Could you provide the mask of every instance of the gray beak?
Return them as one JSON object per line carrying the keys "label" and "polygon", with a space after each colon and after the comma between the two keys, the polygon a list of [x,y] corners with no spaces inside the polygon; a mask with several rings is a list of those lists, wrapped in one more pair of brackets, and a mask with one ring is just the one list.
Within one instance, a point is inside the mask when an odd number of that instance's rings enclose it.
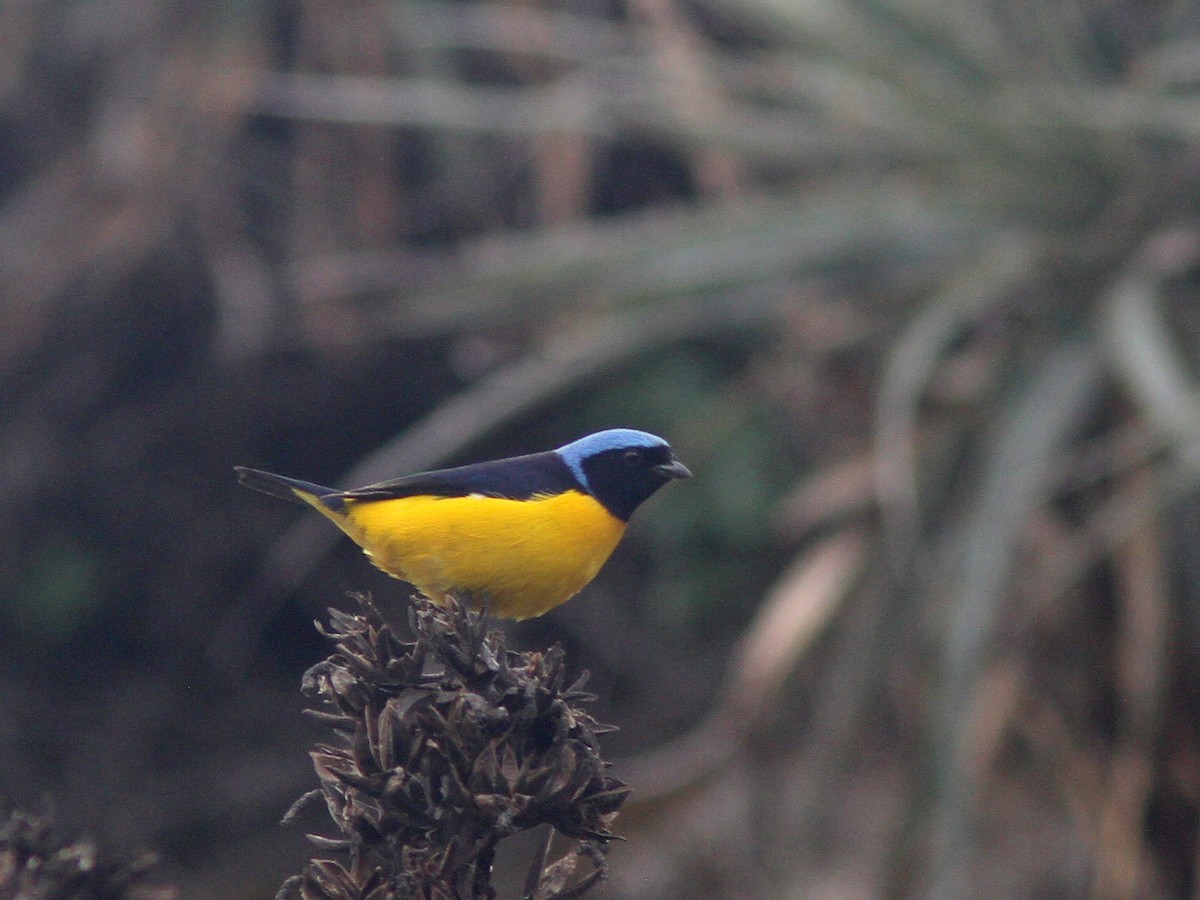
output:
{"label": "gray beak", "polygon": [[665,479],[679,479],[688,478],[693,475],[688,468],[677,459],[672,458],[671,462],[654,466],[654,471]]}

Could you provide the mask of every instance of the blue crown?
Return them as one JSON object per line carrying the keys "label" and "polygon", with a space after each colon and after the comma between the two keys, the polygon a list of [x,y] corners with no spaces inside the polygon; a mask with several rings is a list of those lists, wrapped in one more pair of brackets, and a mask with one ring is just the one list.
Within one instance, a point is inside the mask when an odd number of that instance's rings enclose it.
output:
{"label": "blue crown", "polygon": [[591,434],[567,444],[554,451],[565,461],[581,484],[590,487],[582,467],[582,461],[605,451],[644,447],[664,447],[669,446],[665,440],[655,435],[639,430],[624,428],[614,428]]}

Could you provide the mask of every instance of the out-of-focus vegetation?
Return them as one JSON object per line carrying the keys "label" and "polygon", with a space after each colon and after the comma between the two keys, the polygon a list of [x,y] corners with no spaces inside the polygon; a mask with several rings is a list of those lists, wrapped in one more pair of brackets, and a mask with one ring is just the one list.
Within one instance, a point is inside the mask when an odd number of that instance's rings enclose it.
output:
{"label": "out-of-focus vegetation", "polygon": [[1193,3],[705,0],[235,3],[17,0],[0,6],[0,790],[25,803],[50,795],[75,825],[118,845],[155,847],[187,897],[267,897],[307,851],[276,819],[311,780],[296,679],[322,651],[309,620],[352,587],[402,609],[403,595],[331,532],[238,489],[229,468],[239,462],[344,486],[447,462],[546,448],[598,427],[629,424],[665,434],[698,477],[648,504],[624,549],[583,597],[510,633],[524,647],[562,639],[574,664],[592,669],[598,718],[623,726],[608,744],[635,793],[619,819],[607,897],[962,896],[1190,896],[1200,894],[1200,506],[1197,275],[1200,271],[1200,9]]}
{"label": "out-of-focus vegetation", "polygon": [[33,900],[48,900],[52,898],[94,898],[98,900],[177,900],[178,894],[172,887],[147,884],[146,873],[156,862],[152,855],[125,861],[106,858],[88,839],[76,839],[56,831],[50,818],[5,808],[0,826],[0,896]]}

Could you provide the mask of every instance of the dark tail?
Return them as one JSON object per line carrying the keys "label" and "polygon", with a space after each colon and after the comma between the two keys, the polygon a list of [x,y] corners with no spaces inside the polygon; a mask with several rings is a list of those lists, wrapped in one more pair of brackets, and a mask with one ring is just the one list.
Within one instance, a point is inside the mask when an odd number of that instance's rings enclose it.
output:
{"label": "dark tail", "polygon": [[[234,466],[235,470],[238,474],[239,482],[243,485],[270,495],[302,503],[306,502],[300,494],[307,494],[319,499],[340,493],[335,489],[322,486],[312,483],[246,467]],[[338,504],[329,504],[332,508]]]}

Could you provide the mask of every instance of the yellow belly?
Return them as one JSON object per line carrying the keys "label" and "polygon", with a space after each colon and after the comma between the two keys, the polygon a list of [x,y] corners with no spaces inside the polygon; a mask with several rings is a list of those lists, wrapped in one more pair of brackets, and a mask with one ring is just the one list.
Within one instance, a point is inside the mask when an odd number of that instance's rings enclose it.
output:
{"label": "yellow belly", "polygon": [[517,619],[539,615],[570,598],[593,579],[622,537],[626,525],[591,497],[575,490],[562,494],[522,501],[479,496],[444,498],[425,496],[349,503],[340,514],[321,509],[355,540],[381,569],[414,585],[423,593],[439,603],[449,592],[477,603],[486,601],[492,614]]}

